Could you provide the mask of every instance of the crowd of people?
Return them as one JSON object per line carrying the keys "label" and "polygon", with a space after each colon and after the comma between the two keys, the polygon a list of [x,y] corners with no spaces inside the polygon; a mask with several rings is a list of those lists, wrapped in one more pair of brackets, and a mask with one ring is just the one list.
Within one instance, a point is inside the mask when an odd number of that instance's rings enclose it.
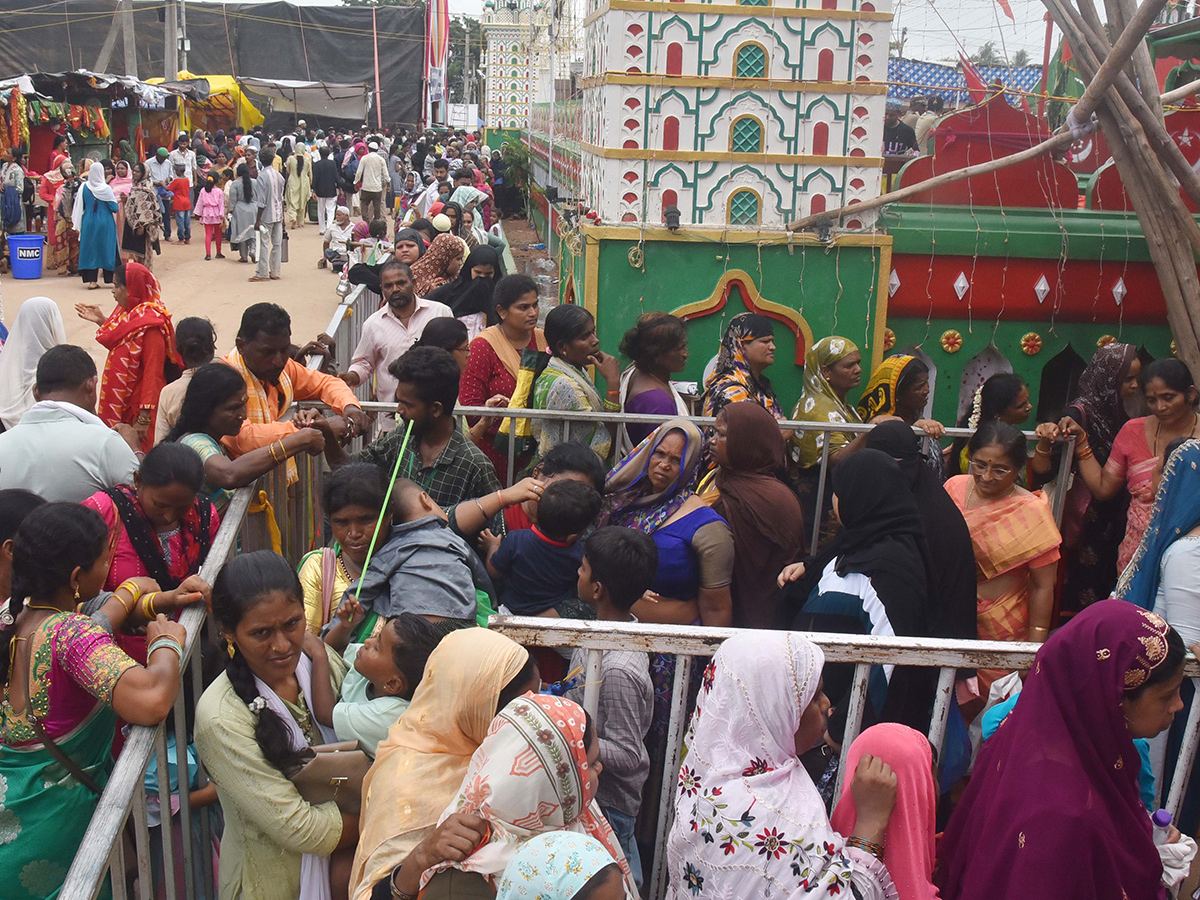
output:
{"label": "crowd of people", "polygon": [[[222,248],[228,246],[239,262],[257,265],[250,282],[280,279],[286,233],[315,221],[324,241],[320,267],[365,266],[356,274],[377,289],[378,262],[394,252],[411,265],[437,235],[449,234],[437,249],[438,265],[425,265],[423,294],[454,281],[462,266],[449,266],[449,248],[466,247],[462,255],[480,251],[474,267],[499,264],[491,248],[503,246],[503,236],[489,229],[519,201],[505,181],[505,163],[500,153],[469,139],[464,132],[413,134],[401,129],[379,133],[309,129],[301,119],[292,130],[267,133],[262,128],[182,132],[166,147],[148,143],[144,160],[123,140],[115,158],[72,160],[67,134],[55,136],[45,173],[31,171],[24,148],[8,148],[0,162],[0,191],[12,187],[13,211],[0,222],[0,234],[22,234],[32,227],[46,229],[45,267],[62,275],[80,275],[90,289],[112,283],[114,270],[122,260],[136,260],[152,270],[163,241],[191,244],[193,222],[203,234],[206,260],[227,258]],[[489,310],[469,297],[454,308],[470,306],[485,318]],[[425,239],[416,243],[400,232],[412,228]],[[466,267],[467,276],[453,294],[464,293],[472,267]]]}
{"label": "crowd of people", "polygon": [[[1183,881],[1194,855],[1200,794],[1189,781],[1177,830],[1156,833],[1150,815],[1183,743],[1185,645],[1200,641],[1195,549],[1200,530],[1196,384],[1179,359],[1143,360],[1131,344],[1102,346],[1079,379],[1079,396],[1028,439],[1029,389],[1016,374],[996,373],[977,392],[956,442],[929,416],[930,372],[916,355],[891,355],[868,376],[854,342],[832,334],[807,347],[802,394],[785,405],[768,376],[776,355],[772,320],[751,312],[730,317],[700,397],[687,398],[672,380],[690,358],[685,324],[664,312],[641,315],[623,335],[601,335],[583,307],[561,304],[539,321],[537,284],[439,227],[399,229],[369,270],[381,297],[344,372],[308,368],[281,306],[250,304],[232,341],[199,317],[173,321],[163,287],[142,260],[112,262],[114,310],[79,304],[108,357],[100,373],[85,349],[67,344],[57,305],[39,297],[21,306],[0,361],[0,670],[0,856],[8,898],[56,896],[129,726],[163,722],[178,696],[185,638],[178,613],[206,602],[220,643],[202,643],[205,688],[178,734],[202,761],[211,783],[173,771],[171,787],[218,828],[220,896],[255,900],[477,897],[633,898],[646,888],[663,777],[676,786],[665,859],[672,898],[791,896],[890,898],[1160,897]],[[689,724],[681,770],[665,772],[676,658],[629,648],[603,654],[595,717],[583,710],[585,654],[524,647],[485,626],[492,614],[739,628],[688,687]],[[839,780],[839,750],[847,732],[854,665],[826,662],[806,633],[1042,642],[1032,671],[959,670],[943,748],[928,743],[937,669],[872,665],[859,732]],[[211,586],[199,578],[234,491],[273,471],[294,484],[297,455],[323,456],[326,546],[290,562],[271,549],[235,554]],[[615,426],[595,413],[654,413],[662,424]],[[105,203],[102,166],[91,167],[84,212]],[[422,172],[431,150],[423,139],[405,152],[400,171]],[[395,415],[369,415],[352,389],[367,386]],[[362,189],[363,223],[377,220],[381,191]],[[504,413],[511,408],[585,414],[569,421]],[[716,421],[702,428],[687,416],[691,401]],[[288,180],[301,177],[299,142],[288,156]],[[460,416],[458,406],[495,407],[495,417]],[[333,771],[348,787],[321,792]],[[1061,524],[1047,497],[1062,491]],[[338,741],[358,750],[315,754]]]}

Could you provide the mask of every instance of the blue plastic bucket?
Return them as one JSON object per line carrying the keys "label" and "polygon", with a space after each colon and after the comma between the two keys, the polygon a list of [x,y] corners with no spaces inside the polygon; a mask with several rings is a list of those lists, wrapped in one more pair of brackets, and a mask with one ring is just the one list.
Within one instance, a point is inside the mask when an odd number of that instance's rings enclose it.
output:
{"label": "blue plastic bucket", "polygon": [[15,279],[41,279],[43,271],[43,256],[45,240],[45,236],[34,234],[30,235],[11,235],[7,236],[12,274]]}

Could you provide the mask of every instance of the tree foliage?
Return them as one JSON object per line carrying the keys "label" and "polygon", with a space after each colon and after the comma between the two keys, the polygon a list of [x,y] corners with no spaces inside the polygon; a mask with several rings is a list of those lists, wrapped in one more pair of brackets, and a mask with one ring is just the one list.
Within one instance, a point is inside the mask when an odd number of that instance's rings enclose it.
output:
{"label": "tree foliage", "polygon": [[[467,99],[465,70],[473,79],[471,98],[473,102],[480,103],[482,87],[482,78],[479,72],[482,56],[482,34],[479,19],[462,16],[450,19],[450,42],[448,55],[447,76],[451,103],[465,103]],[[469,32],[470,54],[469,62],[465,58],[468,31]]]}
{"label": "tree foliage", "polygon": [[993,41],[988,41],[979,48],[972,56],[972,60],[976,65],[991,66],[1003,66],[1004,62]]}

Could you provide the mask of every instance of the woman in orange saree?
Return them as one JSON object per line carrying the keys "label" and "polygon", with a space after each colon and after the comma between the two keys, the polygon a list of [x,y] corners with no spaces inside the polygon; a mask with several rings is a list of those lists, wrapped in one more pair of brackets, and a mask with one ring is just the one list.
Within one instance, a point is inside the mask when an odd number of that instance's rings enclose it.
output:
{"label": "woman in orange saree", "polygon": [[[1053,607],[1053,597],[1061,537],[1044,493],[1027,491],[1015,483],[1027,458],[1027,444],[1021,432],[999,420],[991,420],[979,428],[968,444],[969,474],[951,477],[944,487],[966,518],[975,554],[977,579],[977,615],[978,637],[983,640],[1043,642],[1048,636]],[[1003,671],[980,669],[978,673],[983,694]]]}

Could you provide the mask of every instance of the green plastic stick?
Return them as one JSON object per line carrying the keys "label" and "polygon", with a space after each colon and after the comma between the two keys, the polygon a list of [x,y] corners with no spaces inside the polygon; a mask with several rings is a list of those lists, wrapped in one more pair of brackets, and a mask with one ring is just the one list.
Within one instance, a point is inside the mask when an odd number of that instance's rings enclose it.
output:
{"label": "green plastic stick", "polygon": [[398,473],[400,464],[410,439],[413,423],[410,419],[386,492],[382,508],[369,546],[368,553],[363,565],[355,595],[355,601],[358,602],[365,577],[366,572],[372,558],[383,521],[389,508],[390,498]]}

